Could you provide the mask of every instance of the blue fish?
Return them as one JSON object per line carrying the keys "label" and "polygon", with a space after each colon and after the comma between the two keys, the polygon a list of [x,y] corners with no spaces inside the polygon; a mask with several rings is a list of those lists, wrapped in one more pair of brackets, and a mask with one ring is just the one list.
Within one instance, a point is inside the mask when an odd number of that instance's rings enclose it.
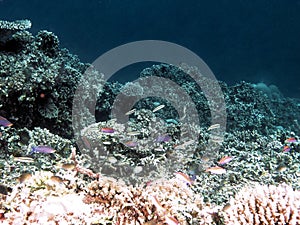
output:
{"label": "blue fish", "polygon": [[33,146],[32,145],[30,154],[35,153],[46,153],[44,154],[54,153],[55,151],[56,150],[49,146]]}

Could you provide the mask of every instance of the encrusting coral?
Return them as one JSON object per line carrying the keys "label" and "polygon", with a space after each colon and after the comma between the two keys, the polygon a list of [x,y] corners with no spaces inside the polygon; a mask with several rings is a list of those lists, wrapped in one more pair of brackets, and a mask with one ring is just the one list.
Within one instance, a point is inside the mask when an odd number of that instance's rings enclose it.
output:
{"label": "encrusting coral", "polygon": [[272,224],[293,225],[300,225],[300,191],[295,191],[290,187],[286,185],[275,186],[271,185],[270,186],[262,185],[257,185],[253,188],[246,187],[240,191],[235,198],[230,202],[230,206],[224,208],[224,222],[229,225],[234,224],[247,225],[251,224],[256,225],[268,225]]}

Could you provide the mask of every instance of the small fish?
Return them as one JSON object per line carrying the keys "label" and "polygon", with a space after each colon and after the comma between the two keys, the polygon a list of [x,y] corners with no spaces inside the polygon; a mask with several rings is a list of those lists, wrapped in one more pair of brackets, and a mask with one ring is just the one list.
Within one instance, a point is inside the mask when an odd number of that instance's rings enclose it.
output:
{"label": "small fish", "polygon": [[1,116],[0,117],[0,125],[1,125],[5,127],[11,127],[13,124],[5,118]]}
{"label": "small fish", "polygon": [[160,105],[156,107],[152,110],[153,113],[165,107],[165,105],[161,104],[163,105]]}
{"label": "small fish", "polygon": [[283,147],[283,152],[288,152],[292,149],[287,145]]}
{"label": "small fish", "polygon": [[21,183],[23,183],[27,181],[32,178],[32,174],[30,173],[25,173],[21,174],[21,175],[17,180]]}
{"label": "small fish", "polygon": [[138,131],[131,131],[126,134],[130,136],[135,136],[140,135],[140,132]]}
{"label": "small fish", "polygon": [[176,219],[172,216],[165,216],[165,223],[169,225],[179,225],[179,223],[177,219]]}
{"label": "small fish", "polygon": [[188,185],[192,185],[194,181],[190,176],[182,172],[176,172],[175,175],[177,179],[187,183]]}
{"label": "small fish", "polygon": [[172,139],[169,135],[165,134],[166,135],[160,135],[156,138],[156,142],[162,143],[163,142],[167,142],[171,140]]}
{"label": "small fish", "polygon": [[205,172],[210,172],[212,174],[222,174],[226,173],[226,170],[224,168],[217,166],[213,167],[211,167],[206,169]]}
{"label": "small fish", "polygon": [[224,205],[222,209],[222,211],[226,211],[230,209],[231,208],[231,204],[229,203],[228,203]]}
{"label": "small fish", "polygon": [[53,183],[62,184],[64,183],[63,177],[62,179],[60,176],[53,175],[55,176],[51,176],[50,179]]}
{"label": "small fish", "polygon": [[287,170],[287,166],[286,166],[282,164],[280,165],[276,168],[277,173],[278,172],[283,172]]}
{"label": "small fish", "polygon": [[109,127],[105,127],[101,128],[101,131],[104,133],[114,133],[115,131],[113,128]]}
{"label": "small fish", "polygon": [[105,145],[111,145],[111,142],[109,141],[103,141],[102,143]]}
{"label": "small fish", "polygon": [[128,141],[124,143],[127,147],[135,147],[139,144],[136,142],[132,141]]}
{"label": "small fish", "polygon": [[136,110],[137,109],[133,109],[131,110],[126,113],[125,114],[125,115],[129,115],[133,114]]}
{"label": "small fish", "polygon": [[293,143],[297,142],[297,139],[295,137],[291,137],[287,139],[286,138],[285,143]]}
{"label": "small fish", "polygon": [[213,142],[221,144],[224,140],[225,139],[221,136],[216,135],[212,135],[211,137],[211,141],[213,141]]}
{"label": "small fish", "polygon": [[208,127],[207,131],[220,128],[220,124],[215,124],[211,125],[210,127]]}
{"label": "small fish", "polygon": [[75,168],[75,164],[71,163],[64,163],[66,164],[62,164],[61,167],[62,169],[67,170],[73,170]]}
{"label": "small fish", "polygon": [[180,123],[176,120],[171,118],[167,119],[166,120],[167,123],[172,123],[176,125]]}
{"label": "small fish", "polygon": [[184,149],[188,146],[194,143],[196,141],[193,140],[189,140],[191,141],[188,141],[182,144],[174,146],[174,148],[175,150],[180,149]]}
{"label": "small fish", "polygon": [[33,146],[32,145],[30,154],[35,153],[44,153],[48,154],[50,153],[54,153],[56,150],[55,151],[52,147],[48,146]]}
{"label": "small fish", "polygon": [[14,161],[20,162],[24,162],[29,163],[34,162],[34,159],[29,157],[14,157]]}
{"label": "small fish", "polygon": [[224,165],[230,162],[234,157],[230,156],[225,156],[221,158],[218,162],[219,165]]}

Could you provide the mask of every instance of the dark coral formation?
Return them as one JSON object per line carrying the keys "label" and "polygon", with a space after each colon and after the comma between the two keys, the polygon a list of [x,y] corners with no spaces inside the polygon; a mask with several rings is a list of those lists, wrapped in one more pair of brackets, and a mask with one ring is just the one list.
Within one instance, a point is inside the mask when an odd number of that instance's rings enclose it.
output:
{"label": "dark coral formation", "polygon": [[29,38],[30,34],[24,30],[31,28],[31,21],[27,20],[19,20],[17,21],[12,22],[6,21],[0,21],[0,51],[5,50],[11,52],[17,52],[21,49],[23,48],[24,44],[26,44],[28,38]]}
{"label": "dark coral formation", "polygon": [[[290,130],[299,130],[300,128],[297,121],[294,119],[300,117],[300,109],[298,100],[283,97],[278,90],[275,93],[272,88],[263,89],[263,90],[252,84],[246,82],[242,82],[233,86],[229,86],[220,81],[219,84],[223,92],[225,100],[227,112],[227,129],[231,130],[242,129],[254,129],[263,134],[267,134],[279,126],[283,127]],[[210,119],[210,109],[202,89],[181,69],[175,66],[162,64],[163,65],[156,65],[141,72],[141,77],[150,76],[155,76],[167,78],[179,84],[189,95],[195,104],[198,111],[200,123],[204,126],[208,126]],[[170,114],[165,117],[171,117],[174,115]]]}
{"label": "dark coral formation", "polygon": [[[1,115],[7,117],[15,122],[16,127],[26,127],[30,129],[36,126],[44,127],[55,133],[68,137],[72,137],[71,115],[72,102],[75,90],[82,75],[88,66],[80,62],[76,56],[69,54],[67,50],[59,48],[59,40],[53,33],[46,31],[40,31],[35,37],[26,30],[31,27],[30,20],[11,22],[1,21],[0,25],[1,39],[0,43],[1,81],[0,85],[1,89],[0,96],[1,101],[0,108]],[[297,102],[292,99],[285,98],[279,95],[270,94],[270,90],[263,89],[245,82],[229,87],[222,82],[218,82],[223,91],[227,109],[228,129],[257,129],[261,134],[266,134],[277,126],[295,130],[299,130],[299,125],[295,118],[299,118],[300,110]],[[209,126],[211,117],[209,106],[201,88],[181,68],[165,64],[156,65],[141,72],[141,77],[154,76],[163,77],[175,82],[183,88],[195,104],[198,111],[201,126]],[[123,85],[116,83],[107,83],[103,88],[98,99],[95,113],[97,121],[107,120],[115,97],[119,94]],[[178,119],[178,115],[168,102],[153,97],[139,102],[135,107],[140,108],[145,108],[151,103],[159,101],[169,107],[168,114],[160,114],[165,119]],[[133,93],[139,90],[134,88]]]}
{"label": "dark coral formation", "polygon": [[[19,26],[17,21],[14,29],[9,29],[10,32],[6,32],[8,28],[14,27],[12,22],[1,22],[7,26],[2,25],[0,28],[1,33],[9,36],[1,42],[1,49],[0,60],[1,64],[0,75],[1,82],[0,83],[0,109],[1,115],[8,117],[12,120],[16,128],[26,127],[30,129],[37,127],[47,128],[54,133],[67,137],[72,137],[71,116],[72,101],[76,86],[82,74],[86,68],[85,64],[81,63],[77,57],[68,53],[67,49],[60,49],[58,39],[53,33],[45,31],[41,31],[35,36],[22,29],[30,28],[27,26]],[[10,46],[13,46],[14,51]]]}

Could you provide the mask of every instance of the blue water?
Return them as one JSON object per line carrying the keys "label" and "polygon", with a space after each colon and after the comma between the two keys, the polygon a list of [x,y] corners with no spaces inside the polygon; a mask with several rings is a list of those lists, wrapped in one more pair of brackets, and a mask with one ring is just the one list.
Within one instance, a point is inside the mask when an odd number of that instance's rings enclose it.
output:
{"label": "blue water", "polygon": [[210,67],[218,79],[231,84],[244,80],[256,83],[261,82],[277,85],[286,96],[295,97],[300,97],[299,83],[300,79],[300,0],[253,0],[249,1],[237,0],[212,0],[208,1],[196,0],[149,0],[145,1],[137,0],[54,0],[50,1],[32,0],[0,0],[0,19],[6,20],[25,19],[30,19],[33,24],[31,32],[36,33],[43,28],[53,32],[60,37],[61,47],[66,47],[73,53],[78,55],[83,62],[92,62],[103,53],[119,45],[134,41],[148,39],[155,39],[173,42],[185,46],[199,55]]}

